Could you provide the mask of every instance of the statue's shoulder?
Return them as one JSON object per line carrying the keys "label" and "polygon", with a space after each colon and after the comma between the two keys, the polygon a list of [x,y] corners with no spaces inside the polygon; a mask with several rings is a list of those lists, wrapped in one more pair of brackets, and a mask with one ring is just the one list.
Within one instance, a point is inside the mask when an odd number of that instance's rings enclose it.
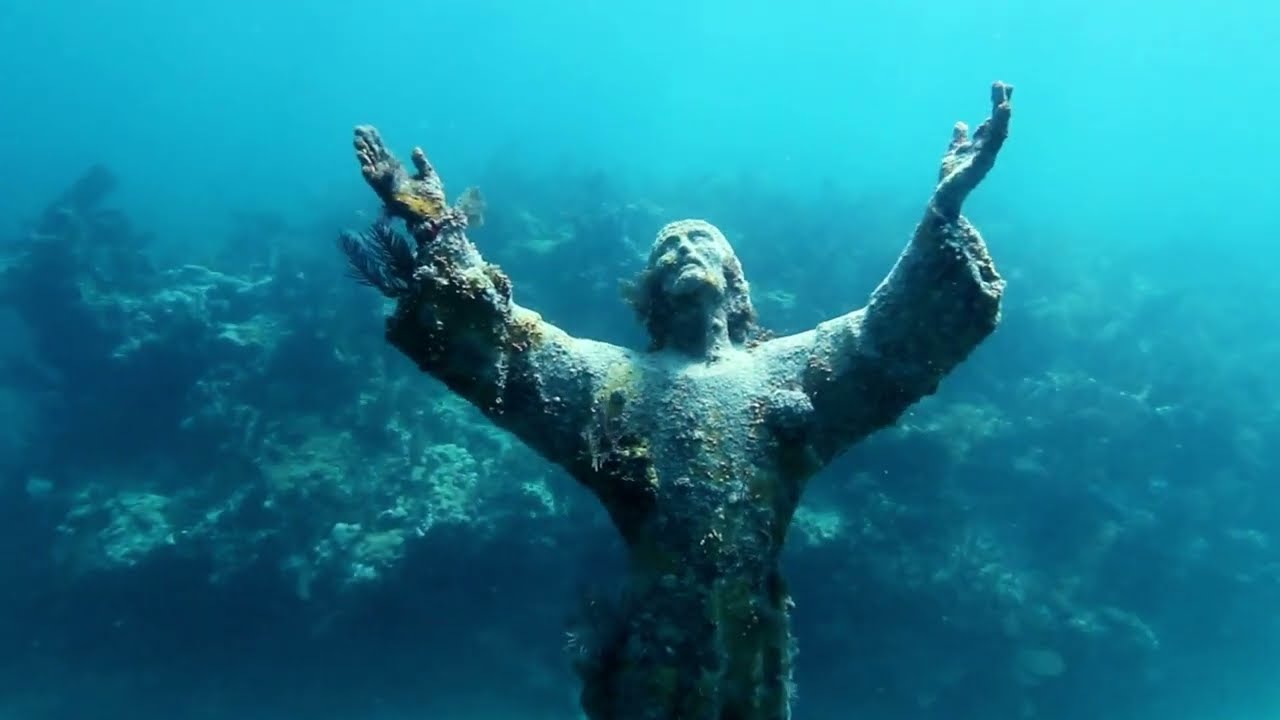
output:
{"label": "statue's shoulder", "polygon": [[646,355],[625,347],[606,342],[590,339],[565,336],[564,341],[565,349],[569,351],[567,361],[574,363],[578,371],[599,377],[603,377],[625,371],[638,372],[646,370],[650,362]]}
{"label": "statue's shoulder", "polygon": [[819,329],[816,328],[793,334],[773,337],[756,345],[749,350],[751,354],[762,368],[767,371],[790,373],[802,368],[812,354],[819,335]]}

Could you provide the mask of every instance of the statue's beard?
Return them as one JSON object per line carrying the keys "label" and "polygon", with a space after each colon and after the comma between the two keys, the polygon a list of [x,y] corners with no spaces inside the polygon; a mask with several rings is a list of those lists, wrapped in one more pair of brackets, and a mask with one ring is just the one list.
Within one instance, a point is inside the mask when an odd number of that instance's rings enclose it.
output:
{"label": "statue's beard", "polygon": [[674,297],[681,298],[688,298],[708,296],[717,296],[723,292],[723,281],[717,275],[701,265],[696,263],[688,263],[672,272],[666,286],[667,291]]}

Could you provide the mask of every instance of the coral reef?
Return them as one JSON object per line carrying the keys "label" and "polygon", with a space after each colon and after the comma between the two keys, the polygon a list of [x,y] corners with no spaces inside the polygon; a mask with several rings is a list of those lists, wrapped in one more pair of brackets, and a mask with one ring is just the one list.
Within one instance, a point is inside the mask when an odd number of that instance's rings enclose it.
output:
{"label": "coral reef", "polygon": [[[447,397],[391,379],[377,387],[367,373],[387,370],[333,343],[328,316],[291,312],[303,267],[277,273],[259,264],[233,272],[192,265],[157,269],[145,253],[146,238],[134,234],[119,213],[102,208],[115,183],[109,171],[95,166],[49,207],[3,266],[4,303],[27,346],[5,357],[4,377],[23,383],[6,386],[8,416],[33,415],[23,434],[12,439],[15,475],[28,474],[26,502],[62,515],[53,549],[59,567],[71,575],[92,576],[142,566],[160,556],[214,557],[210,578],[230,583],[270,552],[300,594],[313,598],[322,588],[333,593],[376,577],[402,559],[405,541],[420,538],[436,525],[494,526],[502,512],[559,513],[538,476],[504,494],[480,478],[497,474],[523,475],[524,452],[473,421]],[[466,447],[425,442],[430,436],[469,441]],[[371,449],[384,455],[380,464],[364,461]]]}

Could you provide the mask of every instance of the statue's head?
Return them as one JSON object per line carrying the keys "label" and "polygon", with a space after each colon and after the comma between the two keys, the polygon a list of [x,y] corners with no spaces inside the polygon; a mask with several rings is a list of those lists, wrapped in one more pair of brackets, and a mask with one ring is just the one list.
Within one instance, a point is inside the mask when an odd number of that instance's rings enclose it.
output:
{"label": "statue's head", "polygon": [[741,263],[722,232],[704,220],[681,220],[666,225],[659,232],[651,249],[647,265],[631,288],[631,302],[649,333],[655,350],[664,348],[676,341],[674,334],[699,331],[690,325],[723,323],[729,341],[735,344],[745,343],[755,324],[755,315]]}

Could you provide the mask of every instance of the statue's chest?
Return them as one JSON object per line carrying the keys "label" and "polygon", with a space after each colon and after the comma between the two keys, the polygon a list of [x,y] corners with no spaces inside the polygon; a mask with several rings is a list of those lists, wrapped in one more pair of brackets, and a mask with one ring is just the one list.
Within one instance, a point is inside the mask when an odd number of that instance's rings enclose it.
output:
{"label": "statue's chest", "polygon": [[646,383],[646,392],[635,418],[653,444],[660,465],[667,465],[667,472],[678,472],[682,466],[695,474],[702,465],[718,465],[732,461],[758,460],[760,445],[768,431],[764,411],[770,387],[764,378],[754,378],[743,369],[731,370],[696,369],[682,373],[651,376]]}
{"label": "statue's chest", "polygon": [[633,368],[634,372],[615,379],[600,408],[602,435],[613,450],[605,456],[621,460],[604,466],[605,472],[620,472],[629,480],[622,485],[637,489],[617,506],[633,510],[639,536],[647,538],[657,566],[666,567],[668,561],[689,563],[700,557],[699,567],[719,567],[724,561],[736,566],[736,554],[747,551],[758,554],[781,543],[781,531],[796,499],[791,447],[803,442],[803,431],[809,401],[782,378],[770,376],[762,366],[743,361],[732,364],[688,368],[674,372],[658,368]]}
{"label": "statue's chest", "polygon": [[803,442],[812,418],[813,410],[808,398],[786,378],[769,372],[766,364],[745,359],[720,366],[694,366],[675,372],[650,371],[643,376],[637,407],[631,418],[664,457],[678,463],[721,460],[757,466],[768,465],[769,453],[781,442]]}
{"label": "statue's chest", "polygon": [[812,411],[807,399],[767,365],[746,357],[729,362],[676,368],[636,364],[621,367],[607,378],[596,404],[596,420],[586,435],[596,471],[625,482],[610,482],[632,489],[621,505],[642,511],[648,507],[678,514],[693,513],[681,523],[712,519],[711,510],[732,514],[735,507],[758,508],[770,514],[795,502],[788,480],[796,476],[794,459],[804,453],[806,419]]}

